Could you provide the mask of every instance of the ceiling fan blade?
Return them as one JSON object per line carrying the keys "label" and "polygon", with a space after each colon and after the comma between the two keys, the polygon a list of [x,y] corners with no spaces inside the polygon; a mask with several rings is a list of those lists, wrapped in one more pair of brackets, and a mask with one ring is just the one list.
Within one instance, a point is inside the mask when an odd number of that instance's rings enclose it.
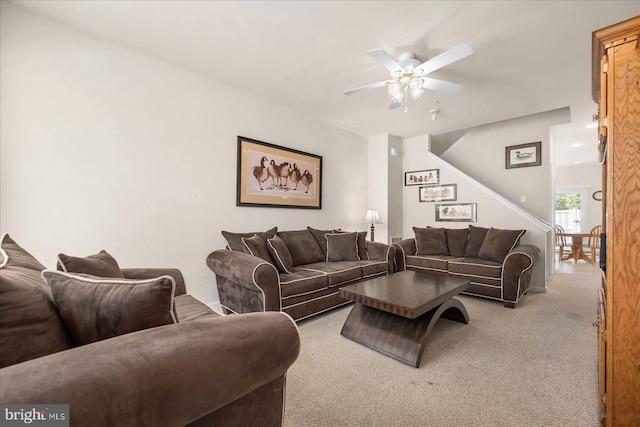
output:
{"label": "ceiling fan blade", "polygon": [[387,81],[381,81],[383,82],[379,82],[352,89],[345,91],[344,92],[345,95],[349,95],[357,93],[376,88],[384,86],[389,82]]}
{"label": "ceiling fan blade", "polygon": [[426,77],[422,77],[423,81],[423,87],[427,89],[433,90],[449,94],[457,94],[461,92],[464,86],[460,84],[435,79]]}
{"label": "ceiling fan blade", "polygon": [[395,109],[401,106],[402,102],[395,99],[392,99],[391,103],[389,105],[388,109],[390,110]]}
{"label": "ceiling fan blade", "polygon": [[469,56],[474,53],[472,49],[467,43],[461,43],[437,56],[416,67],[414,73],[419,76],[423,76],[443,67]]}
{"label": "ceiling fan blade", "polygon": [[370,56],[371,56],[393,73],[401,74],[404,73],[404,69],[391,57],[388,53],[381,49],[373,49],[368,52]]}

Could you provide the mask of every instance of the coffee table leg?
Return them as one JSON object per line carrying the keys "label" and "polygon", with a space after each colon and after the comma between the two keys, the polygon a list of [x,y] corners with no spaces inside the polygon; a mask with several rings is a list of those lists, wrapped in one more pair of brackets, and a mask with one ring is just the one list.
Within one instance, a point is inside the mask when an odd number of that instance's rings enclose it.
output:
{"label": "coffee table leg", "polygon": [[468,313],[461,301],[456,298],[452,298],[416,319],[410,319],[356,303],[352,309],[340,333],[345,337],[402,362],[417,368],[419,366],[428,336],[437,321],[441,317],[467,324],[469,323]]}

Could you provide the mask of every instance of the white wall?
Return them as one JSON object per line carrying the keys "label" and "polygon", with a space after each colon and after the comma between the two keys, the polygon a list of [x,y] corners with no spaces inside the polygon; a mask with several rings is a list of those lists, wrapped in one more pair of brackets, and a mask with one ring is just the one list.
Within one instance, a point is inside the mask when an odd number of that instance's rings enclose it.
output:
{"label": "white wall", "polygon": [[[552,195],[550,172],[550,128],[555,125],[570,122],[570,115],[567,107],[551,111],[480,126],[447,154],[445,160],[479,181],[546,221],[550,221],[550,210]],[[505,169],[505,148],[509,146],[534,142],[541,141],[542,161],[541,166],[510,169]],[[525,202],[521,203],[521,196],[525,197]]]}
{"label": "white wall", "polygon": [[[281,229],[296,229],[308,226],[365,230],[361,221],[367,206],[367,139],[342,131],[167,63],[114,44],[105,42],[1,1],[0,44],[0,232],[6,232],[49,268],[55,268],[55,256],[61,252],[82,257],[106,249],[125,267],[176,267],[182,270],[191,293],[208,303],[218,301],[214,278],[204,261],[210,252],[225,245],[220,231],[258,231],[276,225]],[[322,155],[323,169],[322,210],[236,207],[236,139],[239,135]]]}

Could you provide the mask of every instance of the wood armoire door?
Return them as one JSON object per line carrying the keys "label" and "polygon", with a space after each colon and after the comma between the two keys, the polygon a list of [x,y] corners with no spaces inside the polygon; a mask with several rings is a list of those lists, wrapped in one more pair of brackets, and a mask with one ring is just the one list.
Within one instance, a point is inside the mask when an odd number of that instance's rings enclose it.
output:
{"label": "wood armoire door", "polygon": [[594,75],[594,84],[598,81],[602,87],[594,92],[599,94],[601,134],[605,136],[606,146],[604,186],[605,190],[603,227],[606,232],[606,258],[605,301],[605,373],[599,376],[601,391],[603,386],[607,426],[640,426],[640,39],[640,16],[594,32],[594,41],[598,40],[601,45],[594,44],[594,53],[597,49],[602,59],[598,76]]}

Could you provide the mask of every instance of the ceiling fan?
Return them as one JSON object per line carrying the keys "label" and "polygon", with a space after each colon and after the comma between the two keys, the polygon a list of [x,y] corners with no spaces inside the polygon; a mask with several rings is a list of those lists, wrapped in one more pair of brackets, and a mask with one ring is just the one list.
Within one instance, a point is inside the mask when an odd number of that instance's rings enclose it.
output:
{"label": "ceiling fan", "polygon": [[[388,53],[381,49],[375,49],[368,51],[369,55],[379,62],[390,71],[391,79],[344,91],[345,96],[380,87],[386,86],[392,99],[388,109],[395,109],[401,105],[408,92],[412,95],[413,99],[418,99],[424,92],[424,88],[450,94],[457,94],[463,89],[463,85],[431,78],[425,76],[432,72],[471,55],[474,51],[467,43],[462,43],[423,63],[416,59],[414,52],[406,52],[399,55],[398,61],[394,60]],[[405,113],[407,108],[405,103]]]}

